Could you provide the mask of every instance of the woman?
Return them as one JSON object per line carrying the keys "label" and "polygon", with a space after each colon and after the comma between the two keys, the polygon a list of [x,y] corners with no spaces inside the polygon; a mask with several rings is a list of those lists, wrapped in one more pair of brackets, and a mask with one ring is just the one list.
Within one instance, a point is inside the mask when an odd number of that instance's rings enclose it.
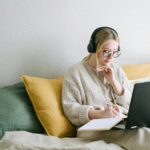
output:
{"label": "woman", "polygon": [[[63,88],[62,103],[63,109],[65,114],[72,123],[78,127],[86,123],[91,119],[102,118],[114,117],[120,113],[127,114],[130,102],[131,96],[132,87],[129,83],[128,79],[123,71],[120,66],[112,62],[113,59],[117,57],[121,54],[120,45],[118,34],[113,28],[107,27],[99,27],[92,33],[90,41],[87,48],[90,54],[77,64],[73,66],[69,69],[68,73],[65,78]],[[130,143],[125,141],[130,137],[134,135],[135,146],[138,139],[137,134],[138,134],[137,130],[128,131],[114,130],[109,131],[84,133],[78,133],[78,136],[81,137],[93,139],[102,139],[108,142],[114,142],[124,147],[128,148],[134,144],[134,142]]]}

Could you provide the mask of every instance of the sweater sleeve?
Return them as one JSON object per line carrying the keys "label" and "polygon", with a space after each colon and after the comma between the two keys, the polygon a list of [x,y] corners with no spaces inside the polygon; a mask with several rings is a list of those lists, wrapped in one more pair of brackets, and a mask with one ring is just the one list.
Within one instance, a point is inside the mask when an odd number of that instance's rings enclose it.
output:
{"label": "sweater sleeve", "polygon": [[131,99],[132,92],[133,86],[129,81],[126,76],[126,75],[123,70],[119,65],[117,68],[117,78],[123,87],[124,91],[123,95],[121,96],[115,95],[117,103],[120,105],[121,105],[121,107],[124,114],[125,112],[125,115],[128,111]]}
{"label": "sweater sleeve", "polygon": [[88,115],[89,109],[93,108],[93,107],[88,105],[84,105],[81,103],[83,103],[82,101],[84,98],[81,90],[80,89],[79,85],[73,80],[71,80],[65,79],[64,81],[62,93],[62,106],[65,114],[71,122],[73,124],[77,126],[83,125],[89,121],[89,119]]}

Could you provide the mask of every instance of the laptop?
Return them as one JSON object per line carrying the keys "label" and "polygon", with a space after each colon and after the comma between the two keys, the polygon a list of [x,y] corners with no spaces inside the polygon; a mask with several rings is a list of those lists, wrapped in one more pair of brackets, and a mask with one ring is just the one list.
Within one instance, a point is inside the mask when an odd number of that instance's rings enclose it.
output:
{"label": "laptop", "polygon": [[116,125],[115,128],[120,129],[130,129],[142,127],[150,127],[150,82],[143,82],[141,83],[136,83],[134,86],[131,101],[128,114],[127,116],[128,116],[125,121]]}

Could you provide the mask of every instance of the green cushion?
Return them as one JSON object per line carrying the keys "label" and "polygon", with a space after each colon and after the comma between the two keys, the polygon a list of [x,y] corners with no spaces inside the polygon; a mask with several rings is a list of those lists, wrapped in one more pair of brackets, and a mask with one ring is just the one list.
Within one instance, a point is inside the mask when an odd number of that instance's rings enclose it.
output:
{"label": "green cushion", "polygon": [[9,131],[22,130],[28,131],[36,133],[43,133],[44,131],[44,130],[39,121],[35,113],[31,103],[27,94],[24,86],[21,82],[14,85],[8,86],[0,89],[0,140],[4,134],[5,131]]}

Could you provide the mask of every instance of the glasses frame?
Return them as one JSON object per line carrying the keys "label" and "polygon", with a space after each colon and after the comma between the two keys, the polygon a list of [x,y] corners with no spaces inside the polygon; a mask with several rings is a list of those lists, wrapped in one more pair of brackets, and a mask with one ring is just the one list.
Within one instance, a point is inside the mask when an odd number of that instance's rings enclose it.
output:
{"label": "glasses frame", "polygon": [[[116,51],[111,52],[110,50],[104,50],[103,53],[103,57],[106,57],[107,58],[111,56],[114,58],[116,58],[120,56],[121,54],[121,50],[119,49]],[[117,54],[116,56],[114,55]]]}

